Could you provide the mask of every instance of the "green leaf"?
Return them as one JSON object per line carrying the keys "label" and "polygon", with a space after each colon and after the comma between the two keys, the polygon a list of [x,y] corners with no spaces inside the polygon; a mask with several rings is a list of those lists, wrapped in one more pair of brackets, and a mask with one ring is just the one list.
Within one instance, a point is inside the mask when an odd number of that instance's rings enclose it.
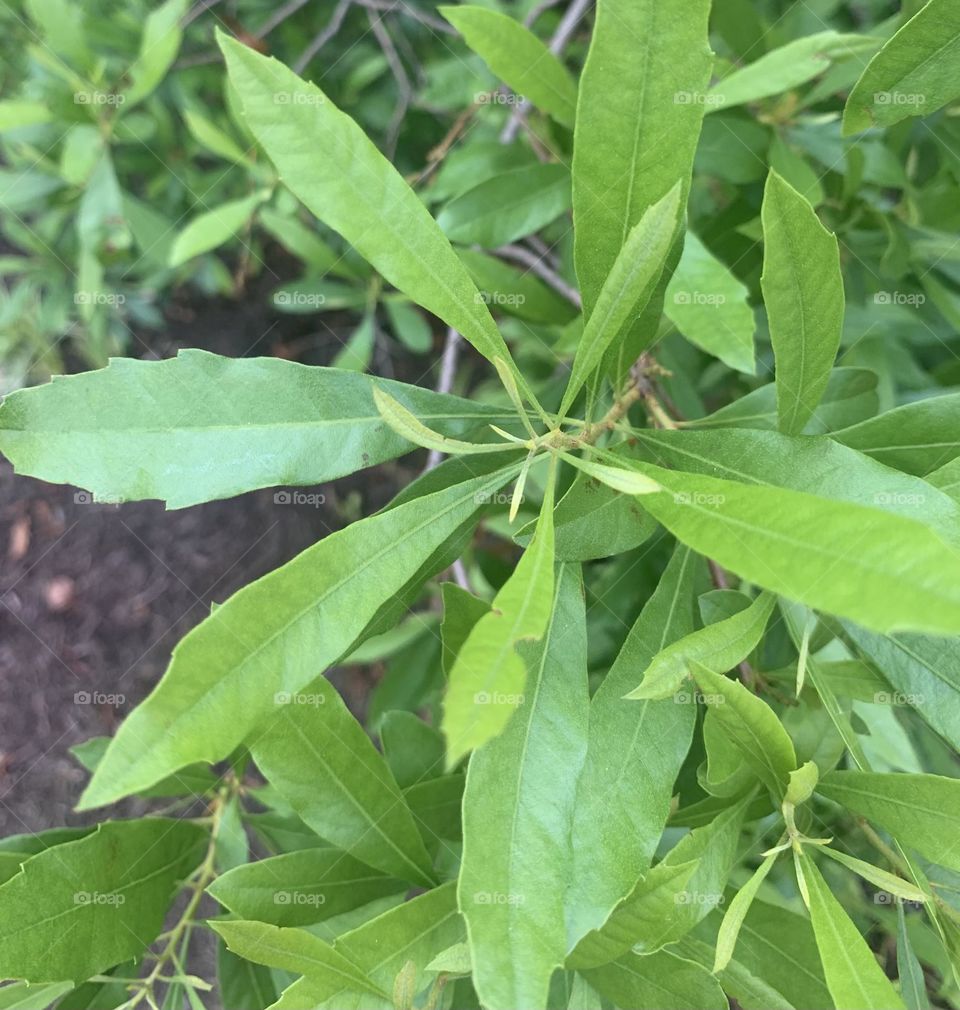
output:
{"label": "green leaf", "polygon": [[433,346],[433,335],[429,324],[420,310],[407,300],[400,298],[389,298],[384,300],[383,305],[388,317],[391,330],[396,338],[409,350],[419,354],[430,352]]}
{"label": "green leaf", "polygon": [[819,769],[815,761],[809,760],[790,773],[788,784],[783,803],[793,806],[798,806],[808,801],[813,794],[819,779]]}
{"label": "green leaf", "polygon": [[331,363],[335,368],[358,372],[364,372],[369,368],[373,358],[376,340],[376,326],[373,312],[367,312],[356,327],[347,341],[339,351]]}
{"label": "green leaf", "polygon": [[797,759],[792,741],[774,711],[761,699],[738,682],[715,673],[699,662],[693,661],[692,671],[717,724],[740,751],[747,763],[772,793],[780,800],[784,799],[791,772],[797,768]]}
{"label": "green leaf", "polygon": [[431,864],[410,811],[385,761],[331,684],[321,677],[300,694],[277,696],[276,709],[263,720],[252,738],[251,750],[258,767],[304,822],[320,835],[358,859],[382,871],[425,887],[433,883]]}
{"label": "green leaf", "polygon": [[248,155],[228,133],[222,130],[209,119],[193,109],[183,109],[184,121],[190,133],[203,147],[217,155],[244,167],[249,167],[252,162]]}
{"label": "green leaf", "polygon": [[216,921],[209,924],[222,937],[229,949],[242,958],[284,970],[298,973],[323,983],[335,985],[385,998],[386,994],[369,979],[361,969],[331,945],[303,930],[277,927],[269,924],[247,921]]}
{"label": "green leaf", "polygon": [[843,622],[846,634],[856,647],[882,674],[893,690],[884,684],[874,688],[872,702],[900,702],[908,704],[919,712],[929,725],[939,733],[956,749],[960,749],[960,669],[957,664],[957,641],[952,639],[915,635],[900,635],[882,636],[874,634],[849,622]]}
{"label": "green leaf", "polygon": [[729,429],[677,431],[638,429],[633,434],[644,457],[660,465],[746,483],[775,486],[806,492],[828,500],[843,501],[867,506],[927,524],[946,542],[960,547],[960,509],[951,498],[933,489],[926,481],[900,473],[828,438],[811,436],[793,437],[770,431]]}
{"label": "green leaf", "polygon": [[443,769],[444,742],[441,734],[413,713],[393,710],[385,715],[380,725],[380,735],[385,758],[400,787],[404,788],[439,777]]}
{"label": "green leaf", "polygon": [[844,312],[844,293],[837,238],[823,227],[807,200],[775,172],[769,173],[763,201],[764,263],[761,282],[776,362],[777,400],[780,430],[788,434],[799,434],[812,416],[824,393],[840,341]]}
{"label": "green leaf", "polygon": [[143,951],[160,930],[176,888],[202,860],[206,834],[198,825],[158,818],[132,821],[106,822],[86,837],[51,847],[28,860],[21,871],[0,887],[0,977],[34,982],[81,981]]}
{"label": "green leaf", "polygon": [[[413,961],[418,970],[412,985],[415,993],[434,982],[436,977],[426,967],[438,953],[465,940],[463,921],[456,907],[455,883],[451,882],[417,897],[338,937],[333,948],[348,959],[382,990],[391,992],[397,975],[409,961]],[[305,1006],[319,1010],[391,1010],[391,1001],[368,1003],[349,1002],[350,993],[332,979],[306,975],[286,990],[273,1010],[302,1010]]]}
{"label": "green leaf", "polygon": [[518,465],[407,501],[328,536],[280,568],[239,591],[183,639],[176,648],[168,671],[150,696],[124,722],[81,800],[82,807],[100,806],[151,784],[195,760],[214,762],[226,757],[262,720],[276,714],[275,695],[300,693],[323,669],[348,652],[367,626],[411,579],[428,577],[423,564],[479,509],[481,501],[520,469]]}
{"label": "green leaf", "polygon": [[601,290],[630,232],[645,212],[681,181],[680,205],[684,205],[704,111],[702,97],[707,88],[713,63],[708,41],[709,0],[607,0],[598,6],[591,45],[580,83],[573,161],[573,192],[576,270],[583,298],[585,318],[591,316]]}
{"label": "green leaf", "polygon": [[874,126],[890,126],[909,116],[931,114],[960,95],[960,11],[951,0],[929,0],[883,47],[871,61],[850,94],[844,110],[843,125],[844,134],[849,135]]}
{"label": "green leaf", "polygon": [[[660,483],[665,490],[639,497],[641,504],[682,541],[747,580],[786,597],[853,620],[880,632],[907,630],[946,634],[960,634],[960,560],[944,541],[922,523],[874,509],[779,488],[747,485],[667,470],[644,464],[633,466]],[[844,565],[844,578],[837,578],[837,565]]]}
{"label": "green leaf", "polygon": [[685,338],[734,369],[749,374],[756,372],[754,344],[755,323],[753,310],[748,303],[749,291],[725,264],[714,256],[693,232],[688,231],[679,263],[666,291],[665,314]]}
{"label": "green leaf", "polygon": [[693,595],[696,579],[703,573],[697,558],[680,545],[675,552],[656,589],[632,627],[612,667],[590,702],[589,748],[578,787],[573,834],[574,869],[567,899],[571,935],[578,937],[602,926],[617,903],[626,896],[649,866],[666,823],[675,781],[688,751],[696,715],[694,706],[665,701],[624,704],[621,696],[634,684],[637,670],[645,667],[656,653],[693,630]]}
{"label": "green leaf", "polygon": [[[315,485],[409,452],[413,446],[385,424],[374,402],[373,387],[382,389],[433,430],[455,438],[485,428],[488,423],[509,424],[516,414],[400,383],[331,369],[306,366],[274,358],[229,359],[198,350],[181,351],[176,358],[153,362],[114,358],[107,369],[54,379],[53,383],[8,394],[0,408],[0,447],[19,473],[87,488],[97,500],[118,501],[159,498],[175,509],[276,484]],[[293,502],[293,493],[280,493],[279,505]]]}
{"label": "green leaf", "polygon": [[261,1010],[272,1005],[277,999],[277,993],[270,971],[263,966],[255,964],[232,953],[221,940],[217,948],[217,978],[220,998],[224,1006],[236,1010]]}
{"label": "green leaf", "polygon": [[[456,329],[488,360],[502,358],[525,388],[496,325],[466,270],[419,198],[352,119],[337,109],[315,85],[303,81],[283,65],[220,33],[217,38],[226,59],[230,79],[241,98],[247,123],[276,166],[286,186],[323,222],[343,236],[389,283]],[[294,97],[278,118],[276,96]]]}
{"label": "green leaf", "polygon": [[526,665],[516,650],[518,643],[542,639],[548,625],[554,598],[554,552],[553,501],[554,474],[551,470],[537,531],[531,544],[493,600],[490,611],[477,621],[459,650],[451,670],[444,700],[442,726],[447,742],[447,767],[452,770],[463,756],[500,733],[517,708],[525,704]]}
{"label": "green leaf", "polygon": [[923,903],[928,900],[928,896],[924,891],[905,880],[864,861],[829,846],[818,847],[823,855],[833,859],[877,887],[888,892],[898,898],[909,901]]}
{"label": "green leaf", "polygon": [[960,411],[960,393],[928,397],[902,406],[836,432],[831,436],[838,441],[869,455],[888,466],[920,476],[930,473],[960,455],[960,439],[956,420]]}
{"label": "green leaf", "polygon": [[36,1010],[53,1005],[59,997],[70,991],[73,987],[72,983],[66,982],[38,986],[23,982],[0,985],[0,1010]]}
{"label": "green leaf", "polygon": [[194,257],[214,250],[235,236],[248,222],[258,207],[269,196],[265,190],[248,197],[228,202],[204,212],[192,219],[178,235],[170,250],[168,265],[173,268],[179,267]]}
{"label": "green leaf", "polygon": [[397,879],[385,876],[339,849],[314,848],[285,854],[237,867],[218,877],[207,889],[208,893],[238,917],[283,926],[303,926],[336,916],[384,896],[402,891],[406,885]]}
{"label": "green leaf", "polygon": [[[470,932],[475,987],[483,1005],[494,1010],[546,1006],[551,973],[562,965],[569,946],[563,900],[572,874],[571,828],[577,796],[577,780],[587,749],[589,693],[587,683],[586,623],[579,565],[559,566],[551,621],[539,646],[525,651],[529,666],[524,701],[502,733],[475,752],[469,764],[464,802],[464,851],[459,884],[459,901]],[[565,774],[558,780],[557,769],[562,766]]]}
{"label": "green leaf", "polygon": [[738,891],[726,910],[717,936],[715,957],[712,970],[714,974],[721,972],[729,965],[745,918],[760,888],[773,866],[779,854],[774,852],[768,855],[749,879]]}
{"label": "green leaf", "polygon": [[930,1004],[926,989],[926,981],[922,968],[912,947],[906,928],[906,918],[902,901],[897,906],[897,964],[901,995],[907,1010],[929,1010]]}
{"label": "green leaf", "polygon": [[960,870],[960,780],[931,774],[889,774],[855,771],[836,771],[823,776],[817,789],[818,793],[838,803],[848,810],[876,823],[930,861],[954,870]]}
{"label": "green leaf", "polygon": [[803,853],[798,859],[797,865],[809,897],[810,914],[828,988],[837,1010],[906,1010],[894,986],[883,972],[859,931],[832,893],[809,855]]}
{"label": "green leaf", "polygon": [[659,279],[677,231],[681,209],[681,190],[678,182],[661,200],[648,208],[626,237],[596,299],[595,307],[588,319],[579,343],[566,390],[559,410],[559,414],[566,414],[581,389],[624,330],[644,309]]}
{"label": "green leaf", "polygon": [[571,204],[569,171],[563,164],[538,164],[515,169],[484,181],[457,197],[445,206],[438,216],[437,223],[452,242],[493,249],[538,231],[570,209]]}
{"label": "green leaf", "polygon": [[584,977],[603,997],[621,1007],[628,1007],[632,1010],[663,1010],[668,1007],[672,1010],[727,1010],[729,1004],[719,984],[705,968],[668,951],[661,951],[644,957],[630,953],[605,966],[583,971]]}
{"label": "green leaf", "polygon": [[161,82],[175,59],[180,47],[182,33],[180,22],[186,12],[188,0],[167,0],[146,16],[138,56],[127,72],[131,84],[124,94],[123,111],[127,111],[152,93]]}
{"label": "green leaf", "polygon": [[806,83],[826,71],[834,61],[875,51],[880,45],[879,40],[855,34],[844,34],[829,30],[793,40],[782,46],[764,54],[748,65],[732,72],[711,88],[708,97],[708,112],[756,101],[786,92]]}
{"label": "green leaf", "polygon": [[576,114],[577,85],[563,64],[536,35],[512,18],[493,10],[471,5],[439,7],[439,11],[463,36],[468,46],[482,57],[494,74],[510,86],[512,90],[546,112],[563,125],[572,130]]}
{"label": "green leaf", "polygon": [[746,609],[728,618],[702,628],[669,646],[655,657],[644,673],[640,685],[624,696],[629,699],[663,699],[672,696],[685,678],[693,674],[695,663],[708,664],[713,669],[720,672],[732,669],[749,656],[760,641],[776,602],[776,597],[764,592]]}
{"label": "green leaf", "polygon": [[18,129],[48,122],[52,119],[52,113],[47,105],[41,102],[17,100],[0,101],[0,132]]}

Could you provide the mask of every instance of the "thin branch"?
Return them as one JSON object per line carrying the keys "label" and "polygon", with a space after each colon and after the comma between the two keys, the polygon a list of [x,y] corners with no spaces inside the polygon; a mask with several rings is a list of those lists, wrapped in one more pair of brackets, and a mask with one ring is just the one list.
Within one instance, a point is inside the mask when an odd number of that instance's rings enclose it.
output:
{"label": "thin branch", "polygon": [[551,287],[578,308],[582,308],[582,300],[578,291],[570,285],[545,261],[544,257],[520,245],[512,244],[498,248],[495,252],[498,256],[512,260],[528,267],[530,271],[542,279]]}
{"label": "thin branch", "polygon": [[265,37],[284,21],[295,13],[306,4],[309,0],[288,0],[290,1],[281,7],[254,32],[254,37],[261,39]]}
{"label": "thin branch", "polygon": [[294,72],[301,76],[306,67],[322,48],[327,43],[339,32],[348,11],[352,5],[352,0],[339,0],[337,5],[326,27],[319,33],[313,39],[293,65]]}
{"label": "thin branch", "polygon": [[181,27],[185,28],[200,16],[207,10],[219,4],[223,0],[200,0],[186,15],[181,22]]}
{"label": "thin branch", "polygon": [[431,16],[402,0],[357,0],[358,4],[370,9],[403,14],[439,32],[450,35],[457,35],[456,30],[447,22]]}
{"label": "thin branch", "polygon": [[[573,0],[563,16],[547,46],[554,55],[560,55],[581,21],[593,4],[593,0]],[[524,99],[514,110],[499,139],[504,143],[513,142],[532,104]]]}
{"label": "thin branch", "polygon": [[541,2],[532,8],[524,20],[524,25],[529,28],[533,26],[542,14],[559,3],[561,0],[541,0]]}
{"label": "thin branch", "polygon": [[[436,392],[447,394],[451,392],[455,378],[460,348],[463,338],[455,328],[449,327],[447,333],[441,363],[440,373],[436,388]],[[423,473],[428,472],[437,466],[442,458],[442,454],[437,450],[430,450]]]}
{"label": "thin branch", "polygon": [[408,76],[390,34],[383,23],[385,15],[380,15],[368,7],[366,13],[372,31],[387,61],[397,86],[398,98],[387,132],[384,145],[386,154],[392,159],[394,154],[400,129],[412,98],[412,87]]}

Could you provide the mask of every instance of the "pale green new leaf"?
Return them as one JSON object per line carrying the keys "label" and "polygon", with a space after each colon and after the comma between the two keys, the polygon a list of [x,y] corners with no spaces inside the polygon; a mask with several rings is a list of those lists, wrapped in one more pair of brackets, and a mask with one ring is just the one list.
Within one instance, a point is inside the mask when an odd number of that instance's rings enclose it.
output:
{"label": "pale green new leaf", "polygon": [[871,864],[829,846],[821,846],[820,850],[822,854],[833,859],[874,885],[904,900],[922,903],[928,901],[928,896],[924,891],[905,880]]}
{"label": "pale green new leaf", "polygon": [[831,437],[874,458],[888,466],[910,473],[922,476],[943,467],[947,463],[960,455],[960,392],[928,397],[902,406],[836,432]]}
{"label": "pale green new leaf", "polygon": [[473,627],[459,651],[450,674],[443,706],[442,728],[447,741],[447,767],[453,769],[464,755],[499,734],[515,711],[525,703],[526,664],[517,651],[518,643],[541,639],[548,625],[554,600],[554,554],[553,501],[554,475],[551,471],[539,521],[533,540],[494,599],[490,610]]}
{"label": "pale green new leaf", "polygon": [[0,101],[0,133],[51,121],[52,113],[48,106],[41,102],[21,100]]}
{"label": "pale green new leaf", "polygon": [[929,860],[960,872],[960,779],[928,774],[889,774],[855,771],[835,771],[824,776],[817,788],[818,793],[840,804],[847,809],[877,824]]}
{"label": "pale green new leaf", "polygon": [[906,1010],[898,993],[884,973],[859,931],[829,888],[808,854],[802,853],[797,864],[809,897],[810,915],[827,985],[837,1010]]}
{"label": "pale green new leaf", "polygon": [[192,219],[177,236],[170,251],[168,265],[175,269],[194,257],[214,250],[235,236],[245,226],[259,206],[269,195],[265,190],[251,196],[231,201],[205,211]]}
{"label": "pale green new leaf", "polygon": [[764,592],[746,609],[730,617],[700,629],[669,646],[655,657],[644,673],[640,685],[624,696],[629,699],[658,699],[671,697],[685,678],[694,673],[694,663],[706,664],[715,671],[723,672],[731,669],[748,657],[760,641],[776,602],[776,596]]}
{"label": "pale green new leaf", "polygon": [[745,884],[739,890],[726,909],[717,937],[713,973],[717,974],[727,968],[731,960],[743,922],[760,888],[773,866],[779,853],[773,852],[767,856]]}
{"label": "pale green new leaf", "polygon": [[738,681],[716,674],[701,663],[693,661],[692,672],[714,717],[715,722],[741,752],[745,761],[778,799],[783,800],[791,772],[797,768],[797,759],[792,741],[774,711],[760,698],[752,693]]}
{"label": "pale green new leaf", "polygon": [[546,1006],[551,974],[562,965],[569,946],[563,900],[572,872],[571,827],[577,795],[577,782],[587,749],[589,695],[587,681],[586,626],[582,585],[578,565],[559,566],[550,623],[539,646],[523,650],[529,664],[524,701],[501,735],[489,741],[471,757],[463,806],[464,850],[459,882],[459,900],[469,931],[474,970],[474,985],[484,1006],[496,1010]]}
{"label": "pale green new leaf", "polygon": [[901,995],[908,1010],[929,1010],[930,1004],[926,989],[926,979],[918,959],[913,950],[906,928],[906,919],[903,903],[898,903],[897,908],[898,925],[897,930],[897,964]]}
{"label": "pale green new leaf", "polygon": [[[683,542],[751,582],[809,606],[849,618],[880,632],[908,630],[948,635],[960,633],[960,557],[925,524],[878,510],[775,487],[757,486],[667,470],[650,465],[634,464],[636,469],[660,483],[665,491],[641,496],[637,500]],[[836,577],[841,565],[844,577]]]}
{"label": "pale green new leaf", "polygon": [[206,891],[239,918],[271,923],[278,926],[302,926],[335,916],[387,895],[401,891],[407,886],[398,879],[385,876],[339,849],[320,847],[288,853],[239,866],[219,876]]}
{"label": "pale green new leaf", "polygon": [[[302,81],[288,68],[221,34],[218,38],[227,62],[229,77],[241,98],[247,124],[270,156],[288,188],[322,221],[341,234],[395,287],[455,328],[488,359],[502,358],[523,385],[504,342],[470,276],[420,199],[352,119],[336,108],[316,85]],[[296,96],[278,116],[277,95]]]}
{"label": "pale green new leaf", "polygon": [[518,472],[518,466],[415,498],[330,535],[283,566],[239,591],[190,633],[176,646],[169,669],[151,695],[124,721],[80,802],[84,807],[100,806],[153,783],[196,759],[213,763],[227,756],[265,718],[275,713],[275,694],[301,692],[326,667],[348,652],[370,622],[423,569],[424,561],[476,513],[482,500]]}
{"label": "pale green new leaf", "polygon": [[186,12],[188,0],[167,0],[146,16],[138,56],[127,72],[131,85],[124,93],[123,111],[127,110],[151,94],[161,82],[175,59],[180,47],[182,33],[180,22]]}
{"label": "pale green new leaf", "polygon": [[329,682],[320,677],[304,693],[278,694],[273,712],[266,715],[250,738],[250,748],[259,769],[295,812],[314,831],[359,860],[382,871],[425,887],[433,883],[431,864],[412,815],[385,760]]}
{"label": "pale green new leaf", "polygon": [[844,110],[843,127],[847,135],[875,126],[890,126],[909,116],[931,114],[960,95],[960,9],[953,0],[929,0],[883,47],[871,61],[851,92]]}
{"label": "pale green new leaf", "polygon": [[[412,444],[385,425],[372,396],[376,385],[431,429],[451,438],[485,429],[488,423],[508,424],[516,416],[511,409],[502,410],[388,380],[270,358],[229,359],[198,350],[182,350],[177,357],[159,362],[114,358],[106,369],[55,379],[51,384],[15,391],[0,405],[0,448],[19,473],[87,488],[96,500],[119,501],[159,498],[175,509],[276,484],[315,485],[385,461],[412,449]],[[277,504],[292,503],[293,495],[284,491]]]}
{"label": "pale green new leaf", "polygon": [[463,36],[469,47],[483,58],[494,74],[510,86],[516,94],[525,98],[568,128],[573,129],[576,109],[577,93],[576,82],[563,64],[535,34],[511,17],[479,6],[464,5],[439,7],[440,12]]}
{"label": "pale green new leaf", "polygon": [[764,262],[761,282],[776,363],[776,388],[780,431],[799,435],[816,409],[824,393],[840,342],[844,313],[844,292],[837,238],[823,227],[807,200],[774,171],[769,172],[762,209],[764,241]]}
{"label": "pale green new leaf", "polygon": [[734,369],[753,375],[756,369],[754,346],[755,319],[753,310],[748,303],[749,291],[726,265],[714,256],[693,232],[687,231],[683,251],[675,272],[666,290],[665,314],[685,338]]}
{"label": "pale green new leaf", "polygon": [[255,921],[218,921],[211,923],[212,928],[222,937],[231,951],[247,960],[303,975],[320,983],[369,993],[386,999],[386,993],[375,985],[358,966],[325,941],[301,929],[285,928]]}
{"label": "pale green new leaf", "polygon": [[708,112],[746,103],[777,95],[806,83],[826,71],[834,61],[874,51],[880,46],[879,40],[855,34],[844,34],[829,30],[794,40],[761,56],[749,65],[734,71],[712,87],[709,93]]}
{"label": "pale green new leaf", "polygon": [[566,390],[559,411],[560,415],[567,413],[575,398],[614,343],[628,325],[639,316],[649,300],[662,272],[678,228],[681,210],[681,188],[678,182],[657,202],[645,210],[639,221],[624,238],[623,243],[599,292],[593,312],[589,316],[579,343]]}
{"label": "pale green new leaf", "polygon": [[85,837],[53,846],[27,860],[21,871],[0,887],[0,977],[35,982],[82,981],[131,957],[139,956],[160,930],[177,887],[202,860],[206,834],[201,827],[182,821],[154,818],[144,820],[107,822]]}
{"label": "pale green new leaf", "polygon": [[680,205],[684,205],[704,111],[703,97],[708,85],[713,62],[708,40],[709,0],[601,0],[579,89],[573,163],[573,198],[575,233],[575,262],[587,319],[591,315],[600,292],[630,232],[648,209],[681,182]]}

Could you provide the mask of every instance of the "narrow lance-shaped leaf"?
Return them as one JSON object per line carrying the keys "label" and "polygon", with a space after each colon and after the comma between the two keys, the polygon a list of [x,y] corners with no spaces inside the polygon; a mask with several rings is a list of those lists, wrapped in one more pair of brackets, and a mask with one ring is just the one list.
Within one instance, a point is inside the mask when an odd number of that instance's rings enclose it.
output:
{"label": "narrow lance-shaped leaf", "polygon": [[459,437],[484,428],[490,423],[509,424],[516,414],[405,384],[327,368],[307,366],[275,358],[230,359],[198,350],[184,350],[175,358],[154,362],[115,358],[106,369],[56,379],[47,385],[19,390],[6,397],[0,409],[0,448],[20,473],[86,488],[100,501],[126,501],[157,497],[175,509],[276,484],[315,485],[390,459],[414,447],[385,424],[372,398],[375,384],[425,424],[445,437]]}
{"label": "narrow lance-shaped leaf", "polygon": [[[230,80],[240,95],[247,124],[270,156],[286,185],[318,218],[342,235],[393,285],[457,330],[489,360],[499,357],[506,361],[522,389],[526,387],[487,308],[459,258],[416,194],[352,119],[336,108],[317,86],[302,80],[286,67],[219,33],[217,39],[225,55]],[[278,119],[276,95],[296,96]]]}
{"label": "narrow lance-shaped leaf", "polygon": [[589,317],[578,345],[570,378],[558,413],[566,414],[580,390],[627,325],[639,315],[649,299],[662,271],[677,231],[681,206],[681,187],[678,182],[656,203],[648,208],[626,238],[597,297],[594,310]]}
{"label": "narrow lance-shaped leaf", "polygon": [[817,792],[888,831],[904,844],[931,861],[960,872],[960,780],[932,774],[889,774],[855,771],[837,771],[825,775],[818,785]]}
{"label": "narrow lance-shaped leaf", "polygon": [[587,319],[592,314],[600,292],[630,232],[645,212],[681,181],[680,205],[684,204],[704,111],[703,99],[714,63],[708,42],[709,0],[600,0],[590,48],[580,83],[573,161],[573,191],[576,269]]}
{"label": "narrow lance-shaped leaf", "polygon": [[154,818],[134,821],[106,822],[84,838],[51,847],[26,861],[21,871],[0,887],[0,977],[34,982],[81,981],[131,957],[139,956],[160,930],[176,888],[202,860],[206,835],[201,827],[185,822]]}
{"label": "narrow lance-shaped leaf", "polygon": [[776,363],[777,400],[780,430],[788,434],[800,434],[823,396],[840,341],[844,311],[844,292],[836,237],[824,228],[807,200],[775,172],[769,172],[762,209],[764,240],[764,263],[761,283]]}
{"label": "narrow lance-shaped leaf", "polygon": [[728,966],[733,954],[741,927],[753,901],[780,853],[771,852],[762,862],[746,883],[738,891],[725,912],[717,937],[713,973],[717,974]]}
{"label": "narrow lance-shaped leaf", "polygon": [[[881,511],[775,487],[752,486],[635,463],[633,467],[658,482],[665,490],[640,496],[637,500],[683,542],[749,581],[809,606],[850,618],[881,632],[912,630],[950,635],[960,633],[960,557],[924,524]],[[845,577],[836,577],[841,565]]]}
{"label": "narrow lance-shaped leaf", "polygon": [[439,11],[464,37],[470,48],[481,56],[495,74],[520,95],[570,129],[574,126],[577,96],[576,82],[563,64],[538,37],[522,24],[504,14],[477,6],[442,6]]}
{"label": "narrow lance-shaped leaf", "polygon": [[906,918],[903,902],[897,904],[897,963],[901,994],[907,1010],[929,1010],[930,1005],[926,987],[926,980],[921,966],[914,951],[906,929]]}
{"label": "narrow lance-shaped leaf", "polygon": [[447,766],[452,769],[464,755],[501,732],[516,709],[525,703],[526,664],[516,650],[520,642],[541,639],[548,625],[554,598],[554,539],[553,516],[555,470],[552,465],[537,530],[533,541],[493,600],[491,609],[473,627],[458,654],[450,674],[444,701],[442,727],[447,740]]}
{"label": "narrow lance-shaped leaf", "polygon": [[323,670],[348,650],[372,619],[421,569],[425,560],[477,512],[479,502],[517,472],[519,467],[476,479],[408,501],[332,534],[275,571],[239,591],[183,639],[175,649],[169,669],[153,693],[124,721],[80,802],[85,807],[101,805],[145,787],[195,760],[214,762],[226,757],[263,718],[273,713],[275,694],[300,692]]}
{"label": "narrow lance-shaped leaf", "polygon": [[254,759],[265,776],[309,827],[354,857],[382,871],[426,887],[432,883],[431,863],[412,815],[385,760],[330,683],[321,677],[303,693],[277,695],[275,711],[257,727],[249,742]]}
{"label": "narrow lance-shaped leaf", "polygon": [[177,55],[182,37],[180,22],[186,12],[188,0],[167,0],[146,17],[138,56],[126,74],[131,82],[129,89],[124,93],[124,103],[120,108],[125,111],[145,98],[160,84]]}
{"label": "narrow lance-shaped leaf", "polygon": [[831,858],[874,885],[903,900],[923,903],[928,900],[928,896],[924,891],[905,880],[878,867],[829,846],[824,846],[819,848],[824,856]]}
{"label": "narrow lance-shaped leaf", "polygon": [[550,623],[540,645],[523,649],[529,665],[524,701],[501,735],[489,741],[471,757],[464,800],[464,851],[459,884],[459,901],[469,928],[473,956],[474,984],[484,1006],[494,1010],[546,1006],[551,974],[562,965],[568,948],[563,897],[572,872],[571,831],[579,771],[586,753],[589,696],[587,682],[586,625],[579,565],[559,566]]}
{"label": "narrow lance-shaped leaf", "polygon": [[844,111],[843,128],[847,135],[875,126],[890,126],[909,116],[931,114],[960,95],[960,8],[951,0],[930,0],[886,43],[869,64],[850,94]]}
{"label": "narrow lance-shaped leaf", "polygon": [[804,852],[798,859],[798,870],[807,893],[811,919],[828,988],[837,1010],[904,1010],[904,1005],[898,993],[884,973],[872,952],[838,900],[834,897],[810,856]]}
{"label": "narrow lance-shaped leaf", "polygon": [[697,662],[708,665],[714,671],[725,672],[747,658],[760,641],[776,602],[774,594],[763,593],[748,608],[726,619],[707,626],[670,645],[655,657],[644,673],[641,684],[624,697],[630,699],[655,698],[667,698],[676,690],[685,678],[693,673],[693,665]]}
{"label": "narrow lance-shaped leaf", "polygon": [[269,196],[268,192],[264,191],[248,197],[227,202],[203,212],[192,219],[174,241],[169,257],[169,266],[178,267],[198,255],[214,250],[229,240],[245,226],[261,203]]}

